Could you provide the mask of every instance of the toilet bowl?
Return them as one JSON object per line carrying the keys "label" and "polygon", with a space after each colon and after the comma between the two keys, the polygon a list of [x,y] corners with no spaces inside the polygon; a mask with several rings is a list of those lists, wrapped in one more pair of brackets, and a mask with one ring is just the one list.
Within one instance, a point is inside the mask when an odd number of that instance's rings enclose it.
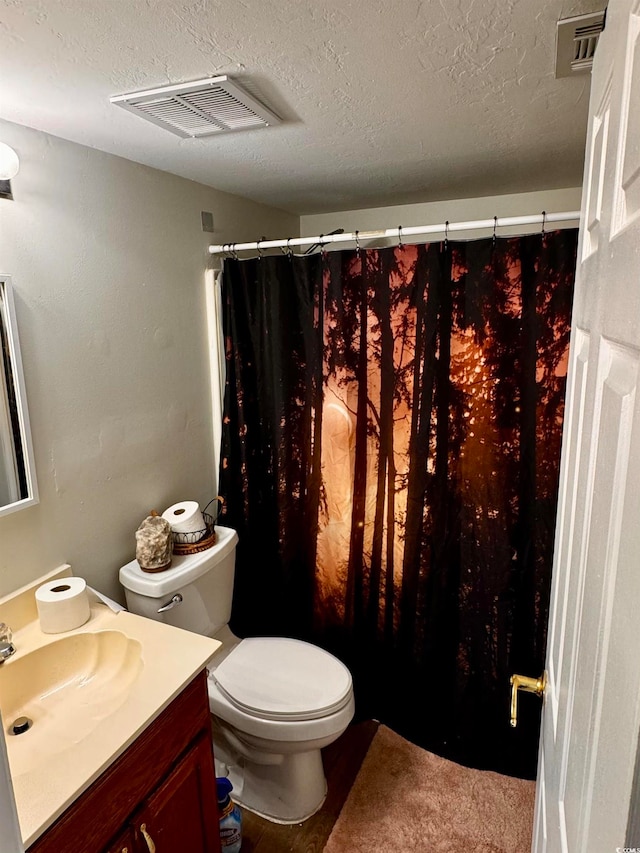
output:
{"label": "toilet bowl", "polygon": [[320,649],[305,642],[280,638],[252,638],[236,642],[230,654],[218,664],[215,657],[211,661],[208,683],[210,708],[214,718],[214,738],[218,768],[227,772],[234,787],[234,799],[260,815],[282,823],[299,822],[311,816],[323,803],[327,791],[320,751],[343,733],[355,713],[350,673],[340,662]]}
{"label": "toilet bowl", "polygon": [[129,611],[219,639],[221,647],[208,664],[208,693],[212,716],[217,775],[228,775],[234,787],[233,800],[254,812],[277,823],[299,823],[314,814],[325,800],[326,784],[320,751],[342,734],[355,714],[351,675],[346,667],[331,654],[311,644],[298,640],[278,637],[236,638],[229,628],[237,535],[231,528],[217,527],[217,542],[211,549],[194,555],[175,557],[171,569],[158,574],[143,573],[135,559],[119,571]]}

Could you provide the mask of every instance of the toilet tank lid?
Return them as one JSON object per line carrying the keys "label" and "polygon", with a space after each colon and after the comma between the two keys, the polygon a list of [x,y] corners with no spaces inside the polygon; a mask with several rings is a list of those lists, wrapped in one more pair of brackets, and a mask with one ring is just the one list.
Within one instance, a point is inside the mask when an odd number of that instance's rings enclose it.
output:
{"label": "toilet tank lid", "polygon": [[216,526],[217,541],[211,548],[196,554],[181,556],[174,555],[170,569],[157,573],[143,572],[137,560],[133,560],[121,568],[119,572],[120,583],[127,590],[153,598],[160,598],[172,593],[196,580],[232,552],[239,540],[235,530],[221,526]]}

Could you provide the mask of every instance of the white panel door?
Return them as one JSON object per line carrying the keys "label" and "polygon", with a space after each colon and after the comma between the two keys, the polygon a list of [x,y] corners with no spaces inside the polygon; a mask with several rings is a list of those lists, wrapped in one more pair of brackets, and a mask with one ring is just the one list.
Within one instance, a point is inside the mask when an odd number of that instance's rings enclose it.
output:
{"label": "white panel door", "polygon": [[605,29],[597,49],[593,71],[564,436],[546,668],[547,678],[542,724],[533,850],[537,853],[614,853],[617,847],[624,847],[640,722],[640,0],[610,0]]}

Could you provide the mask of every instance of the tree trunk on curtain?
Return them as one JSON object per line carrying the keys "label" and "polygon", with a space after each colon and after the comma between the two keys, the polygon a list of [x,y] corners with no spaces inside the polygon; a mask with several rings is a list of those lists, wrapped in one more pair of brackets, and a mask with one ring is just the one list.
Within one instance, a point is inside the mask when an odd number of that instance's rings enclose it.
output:
{"label": "tree trunk on curtain", "polygon": [[415,617],[419,591],[420,566],[424,556],[424,516],[427,485],[430,435],[435,378],[436,340],[438,309],[438,277],[435,271],[438,248],[437,244],[429,246],[419,246],[414,273],[416,324],[410,435],[407,481],[407,504],[403,555],[399,641],[401,653],[408,662],[414,656],[417,621]]}
{"label": "tree trunk on curtain", "polygon": [[[458,551],[459,544],[455,504],[455,483],[451,482],[450,459],[451,356],[451,340],[453,332],[453,283],[452,276],[453,258],[451,245],[443,245],[439,259],[440,307],[438,322],[438,351],[435,373],[435,465],[428,492],[428,499],[432,517],[431,551],[428,573],[424,586],[426,634],[424,645],[424,654],[428,661],[431,683],[439,685],[448,694],[454,693],[457,676],[457,600],[459,580]],[[444,731],[452,724],[451,709],[436,703],[431,716],[432,723]]]}
{"label": "tree trunk on curtain", "polygon": [[362,639],[359,633],[363,623],[364,585],[364,532],[366,508],[368,409],[368,348],[367,344],[368,290],[368,272],[367,255],[358,253],[361,269],[359,280],[360,287],[357,377],[358,375],[356,422],[355,434],[356,438],[354,460],[354,481],[345,606],[345,624],[351,633],[355,635],[353,642],[358,642]]}
{"label": "tree trunk on curtain", "polygon": [[535,674],[543,668],[576,243],[575,230],[521,238],[412,246],[292,258],[280,257],[225,262],[223,294],[227,368],[220,488],[226,500],[223,522],[240,532],[232,626],[240,635],[281,634],[316,642],[341,657],[353,672],[358,717],[377,717],[422,746],[461,763],[529,777],[535,776],[540,705],[522,702],[527,722],[513,731],[508,724],[509,675],[519,665]]}
{"label": "tree trunk on curtain", "polygon": [[[316,565],[319,516],[322,482],[321,462],[323,409],[324,375],[323,347],[324,341],[324,286],[315,289],[313,345],[310,357],[311,376],[312,384],[309,396],[311,403],[309,414],[309,440],[310,446],[308,472],[301,492],[305,495],[304,512],[304,528],[308,533],[306,539],[308,547],[308,564],[311,568]],[[315,574],[313,578],[315,588]]]}
{"label": "tree trunk on curtain", "polygon": [[[380,612],[380,587],[383,563],[383,548],[385,537],[393,542],[394,530],[394,516],[385,513],[385,505],[393,506],[394,488],[391,483],[389,469],[393,455],[393,407],[395,380],[393,353],[393,336],[391,326],[391,292],[390,281],[394,260],[392,253],[382,253],[379,260],[374,288],[373,310],[379,327],[379,357],[380,387],[379,408],[377,416],[378,438],[377,478],[367,613],[367,631],[372,640],[376,640],[377,629]],[[393,577],[393,553],[386,550],[385,572]]]}

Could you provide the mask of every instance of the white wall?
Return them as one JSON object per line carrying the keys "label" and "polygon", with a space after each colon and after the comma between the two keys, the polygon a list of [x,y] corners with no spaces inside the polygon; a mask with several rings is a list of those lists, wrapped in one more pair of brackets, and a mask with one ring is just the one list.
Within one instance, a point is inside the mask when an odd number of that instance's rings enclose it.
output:
{"label": "white wall", "polygon": [[[299,233],[298,217],[24,127],[0,121],[0,139],[13,147],[21,159],[21,171],[12,183],[15,201],[0,200],[0,273],[12,274],[34,445],[40,505],[0,518],[0,596],[65,562],[97,588],[121,600],[116,570],[135,555],[135,530],[148,511],[188,497],[205,503],[213,495],[214,481],[204,279],[207,244]],[[214,212],[215,234],[201,232],[200,211]]]}
{"label": "white wall", "polygon": [[[449,222],[533,214],[580,210],[581,187],[574,187],[565,189],[423,203],[346,211],[302,216],[300,223],[300,236],[314,236],[328,233],[342,227],[346,232],[389,229],[390,228],[438,224]],[[488,236],[492,231],[470,231],[454,236],[454,240]],[[502,228],[496,233],[503,236],[514,233],[522,233],[522,229],[510,229]],[[410,238],[412,242],[420,241],[418,237]],[[337,244],[341,249],[349,244]],[[381,245],[379,240],[373,244]]]}

